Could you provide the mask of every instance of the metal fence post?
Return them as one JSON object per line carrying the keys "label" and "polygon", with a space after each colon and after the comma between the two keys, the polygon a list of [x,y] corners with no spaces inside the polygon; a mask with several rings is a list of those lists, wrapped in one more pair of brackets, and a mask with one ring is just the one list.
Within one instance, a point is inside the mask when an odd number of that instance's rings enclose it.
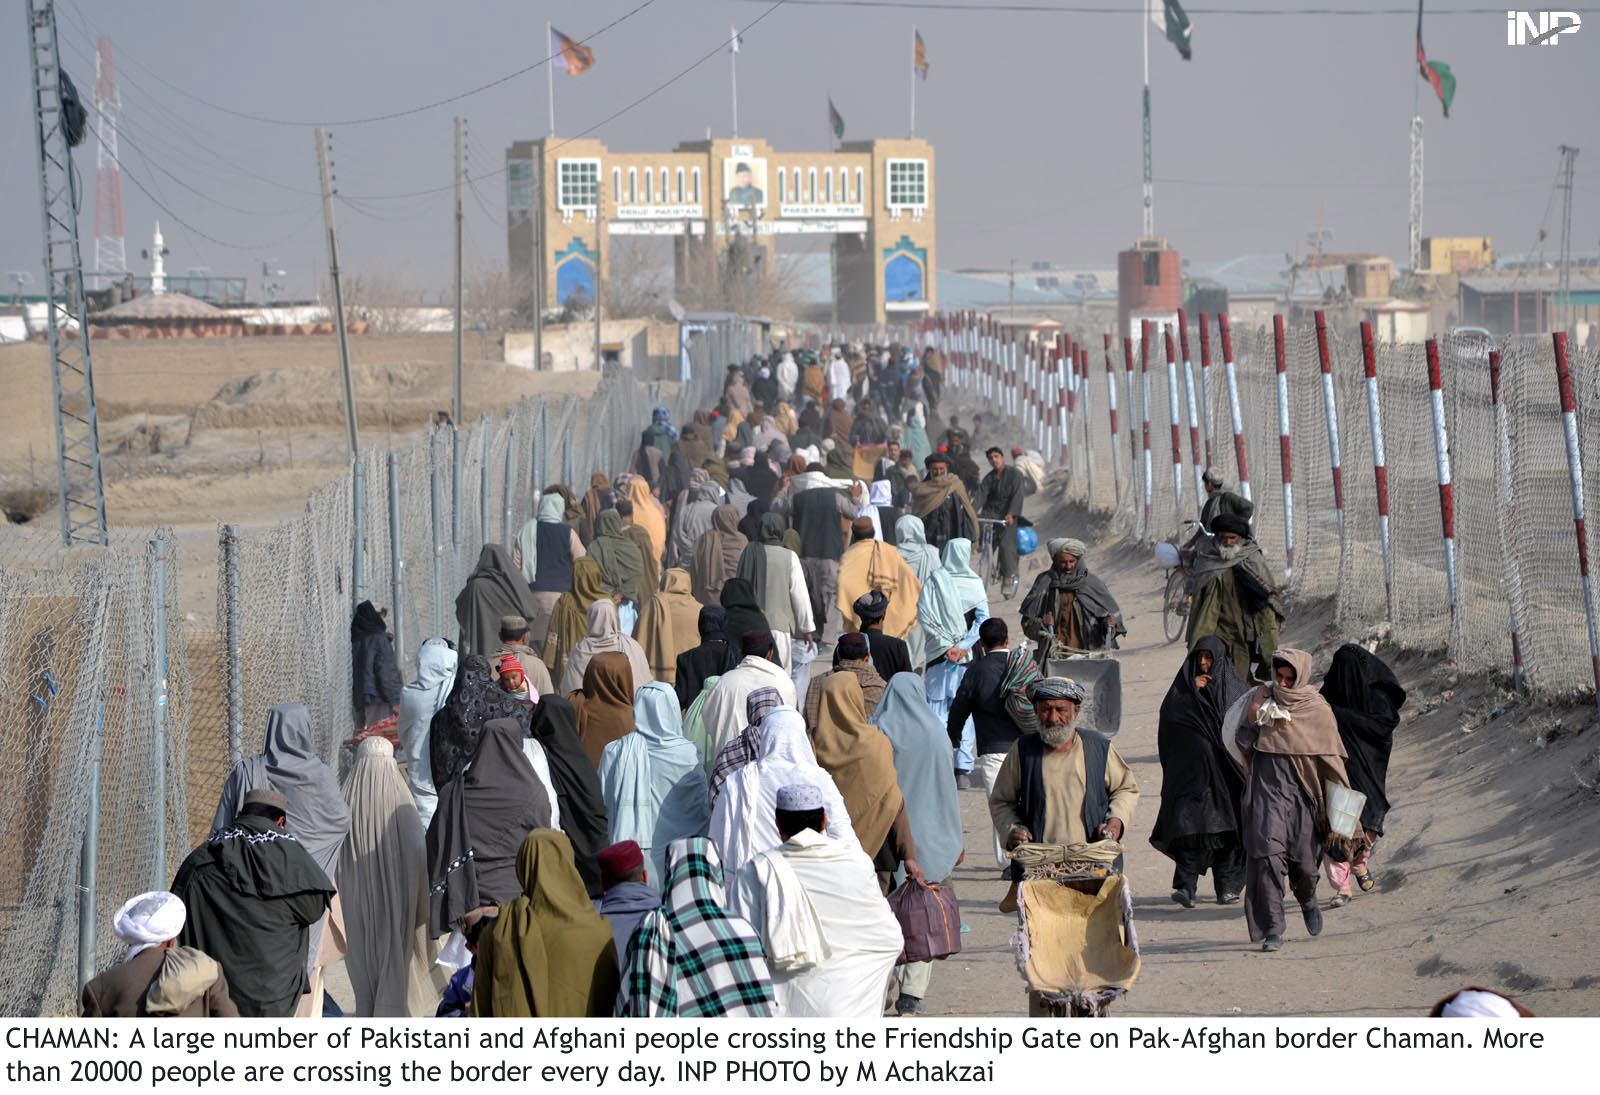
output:
{"label": "metal fence post", "polygon": [[1295,551],[1293,511],[1291,428],[1287,380],[1284,318],[1282,314],[1273,314],[1274,353],[1280,448],[1280,459],[1283,509],[1282,513],[1286,562],[1285,579],[1292,577]]}
{"label": "metal fence post", "polygon": [[534,486],[535,490],[542,490],[549,482],[549,409],[548,400],[541,399],[539,410],[539,422],[537,444],[537,460]]}
{"label": "metal fence post", "polygon": [[429,454],[430,464],[430,511],[432,544],[431,593],[433,634],[438,635],[443,633],[444,596],[442,571],[444,550],[443,536],[441,475],[437,460],[437,447],[430,444]]}
{"label": "metal fence post", "polygon": [[351,595],[352,601],[357,603],[365,598],[365,491],[364,468],[362,460],[359,456],[351,464],[352,502],[352,550]]}
{"label": "metal fence post", "polygon": [[1198,316],[1198,335],[1201,351],[1200,371],[1201,415],[1201,438],[1205,466],[1209,468],[1213,463],[1212,432],[1213,424],[1210,379],[1211,362],[1207,314],[1201,311]]}
{"label": "metal fence post", "polygon": [[455,550],[456,561],[459,565],[459,549],[462,542],[463,530],[463,522],[462,518],[463,506],[464,473],[460,426],[452,425],[451,433],[452,483],[451,528],[452,532],[452,545]]}
{"label": "metal fence post", "polygon": [[570,485],[574,483],[574,457],[572,432],[569,427],[562,440],[562,452],[563,482]]}
{"label": "metal fence post", "polygon": [[1218,325],[1229,405],[1230,423],[1233,434],[1237,472],[1239,477],[1241,493],[1246,500],[1253,502],[1242,422],[1236,367],[1232,348],[1230,319],[1226,312],[1218,314]]}
{"label": "metal fence post", "polygon": [[491,542],[490,537],[491,526],[490,515],[490,493],[491,479],[490,474],[491,434],[485,422],[479,480],[479,528],[481,545],[487,545]]}
{"label": "metal fence post", "polygon": [[1331,368],[1331,360],[1328,344],[1325,314],[1321,309],[1314,313],[1319,362],[1322,376],[1323,397],[1329,448],[1331,473],[1337,529],[1339,533],[1342,559],[1345,546],[1345,518],[1342,475],[1342,463],[1336,401]]}
{"label": "metal fence post", "polygon": [[508,427],[506,438],[506,451],[503,474],[502,519],[502,542],[508,545],[513,541],[512,522],[516,458],[515,431]]}
{"label": "metal fence post", "polygon": [[1429,384],[1440,508],[1450,620],[1450,634],[1452,648],[1454,643],[1458,604],[1455,548],[1453,494],[1447,430],[1437,340],[1429,337],[1425,342],[1426,361]]}
{"label": "metal fence post", "polygon": [[1362,321],[1360,325],[1374,473],[1376,502],[1385,591],[1385,620],[1394,621],[1393,576],[1390,531],[1390,519],[1386,457],[1372,327],[1370,321]]}
{"label": "metal fence post", "polygon": [[1104,352],[1108,401],[1110,456],[1111,456],[1114,492],[1113,510],[1120,508],[1122,497],[1122,482],[1118,457],[1119,445],[1119,432],[1117,394],[1117,388],[1112,355],[1113,336],[1109,333],[1104,334]]}
{"label": "metal fence post", "polygon": [[1180,345],[1184,382],[1184,393],[1187,412],[1193,480],[1197,509],[1203,507],[1205,496],[1203,477],[1202,451],[1196,389],[1191,355],[1186,311],[1180,308],[1178,315]]}
{"label": "metal fence post", "polygon": [[78,950],[77,969],[80,988],[95,976],[96,958],[99,807],[104,708],[101,704],[90,760],[85,826],[81,844],[78,877]]}
{"label": "metal fence post", "polygon": [[405,661],[406,638],[404,612],[402,598],[404,565],[401,550],[401,523],[398,458],[392,450],[387,459],[388,522],[389,526],[389,548],[391,567],[391,617],[395,651],[397,663],[403,665]]}
{"label": "metal fence post", "polygon": [[152,886],[158,889],[167,882],[167,747],[169,707],[168,680],[167,542],[159,537],[150,540],[152,613],[154,632],[152,690],[153,732],[151,765],[154,773],[152,811],[155,821],[154,846],[152,850],[155,877]]}
{"label": "metal fence post", "polygon": [[1174,336],[1171,325],[1163,324],[1167,371],[1171,453],[1173,469],[1175,520],[1181,523],[1183,514],[1184,480],[1182,462],[1179,391]]}
{"label": "metal fence post", "polygon": [[227,762],[230,770],[242,757],[243,711],[241,619],[241,579],[239,557],[239,526],[230,524],[223,526],[221,538],[223,578],[223,602],[226,672]]}
{"label": "metal fence post", "polygon": [[1140,527],[1141,534],[1146,537],[1152,536],[1153,468],[1150,441],[1150,420],[1151,384],[1148,365],[1149,359],[1150,325],[1149,320],[1141,320],[1140,359],[1141,392],[1140,419],[1142,446],[1142,488],[1143,518]]}
{"label": "metal fence post", "polygon": [[1596,699],[1600,704],[1600,630],[1597,626],[1597,612],[1594,592],[1589,570],[1584,492],[1584,472],[1580,449],[1574,389],[1568,361],[1567,332],[1557,332],[1552,335],[1564,438],[1569,470],[1569,479],[1578,553],[1579,572],[1583,594],[1593,674],[1596,684]]}
{"label": "metal fence post", "polygon": [[1497,527],[1501,535],[1501,552],[1506,564],[1512,662],[1512,686],[1514,691],[1522,691],[1524,684],[1524,663],[1520,645],[1522,597],[1520,564],[1512,548],[1513,529],[1516,511],[1516,500],[1511,471],[1511,454],[1508,423],[1508,411],[1501,388],[1501,352],[1493,349],[1489,354],[1491,397],[1497,434],[1496,467],[1496,485],[1499,507]]}

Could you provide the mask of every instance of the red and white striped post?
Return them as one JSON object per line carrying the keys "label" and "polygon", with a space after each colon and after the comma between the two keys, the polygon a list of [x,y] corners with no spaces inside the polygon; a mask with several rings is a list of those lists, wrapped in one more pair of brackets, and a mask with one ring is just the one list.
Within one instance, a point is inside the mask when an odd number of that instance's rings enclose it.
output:
{"label": "red and white striped post", "polygon": [[1425,344],[1427,369],[1431,404],[1442,532],[1445,552],[1445,566],[1452,638],[1454,635],[1458,604],[1455,556],[1455,537],[1453,499],[1447,429],[1437,342],[1437,338],[1428,338]]}
{"label": "red and white striped post", "polygon": [[1174,335],[1170,325],[1163,325],[1166,356],[1171,450],[1173,469],[1175,520],[1181,522],[1183,514],[1183,486],[1180,419],[1181,415],[1179,403]]}
{"label": "red and white striped post", "polygon": [[1286,579],[1292,575],[1294,564],[1293,504],[1292,477],[1291,432],[1287,379],[1284,316],[1274,313],[1273,325],[1277,404],[1280,435],[1280,456],[1283,506],[1282,510],[1286,565]]}
{"label": "red and white striped post", "polygon": [[1596,600],[1589,572],[1584,497],[1584,476],[1580,450],[1574,390],[1568,361],[1567,332],[1555,332],[1553,336],[1554,350],[1563,427],[1568,463],[1573,510],[1578,551],[1579,570],[1583,593],[1597,702],[1600,702],[1600,630],[1597,626]]}
{"label": "red and white striped post", "polygon": [[1093,502],[1094,460],[1091,429],[1091,402],[1086,354],[1082,345],[1074,339],[1071,343],[1073,348],[1079,406],[1078,417],[1082,423],[1082,429],[1085,477],[1085,500]]}
{"label": "red and white striped post", "polygon": [[1148,320],[1141,320],[1140,361],[1141,394],[1140,415],[1142,443],[1143,515],[1141,531],[1148,535],[1150,527],[1153,496],[1153,469],[1150,442],[1150,382],[1148,364],[1150,336],[1150,325]]}
{"label": "red and white striped post", "polygon": [[1128,435],[1130,451],[1130,518],[1137,523],[1140,492],[1138,437],[1138,402],[1133,362],[1131,336],[1124,336],[1123,341],[1126,388],[1126,411],[1129,427]]}
{"label": "red and white striped post", "polygon": [[1229,402],[1230,422],[1233,434],[1236,462],[1242,496],[1247,500],[1253,501],[1248,469],[1235,364],[1232,349],[1229,317],[1225,312],[1218,315],[1219,334],[1224,361],[1224,369]]}
{"label": "red and white striped post", "polygon": [[1326,326],[1325,313],[1321,310],[1316,310],[1314,316],[1322,384],[1337,528],[1340,538],[1342,559],[1345,543],[1345,521],[1340,440],[1336,404]]}
{"label": "red and white striped post", "polygon": [[[1491,349],[1489,358],[1491,393],[1497,436],[1496,482],[1502,516],[1500,526],[1504,530],[1515,527],[1516,501],[1511,474],[1511,456],[1507,408],[1501,392],[1500,351]],[[1502,536],[1502,552],[1507,564],[1510,638],[1513,664],[1512,685],[1514,690],[1521,691],[1524,679],[1524,664],[1520,644],[1521,626],[1521,596],[1520,567],[1511,549],[1510,536]]]}
{"label": "red and white striped post", "polygon": [[1057,375],[1060,391],[1058,422],[1062,463],[1071,470],[1072,464],[1071,441],[1071,428],[1076,408],[1076,377],[1074,363],[1071,356],[1072,344],[1070,337],[1063,337],[1059,340],[1064,344],[1058,351],[1056,362]]}
{"label": "red and white striped post", "polygon": [[1378,383],[1376,375],[1375,349],[1371,322],[1362,321],[1360,326],[1372,452],[1385,593],[1386,620],[1392,621],[1394,617],[1389,504],[1386,459]]}
{"label": "red and white striped post", "polygon": [[1198,333],[1201,351],[1200,376],[1201,407],[1203,412],[1200,419],[1202,444],[1205,467],[1211,467],[1213,460],[1211,433],[1212,418],[1211,420],[1210,375],[1211,362],[1209,344],[1207,314],[1203,312],[1198,315],[1199,325]]}
{"label": "red and white striped post", "polygon": [[1192,469],[1197,510],[1203,505],[1205,496],[1203,480],[1204,467],[1201,462],[1201,450],[1197,401],[1189,342],[1187,315],[1185,310],[1180,309],[1178,313],[1180,348],[1183,369],[1185,402],[1187,406]]}
{"label": "red and white striped post", "polygon": [[1114,485],[1114,506],[1120,507],[1122,496],[1122,478],[1120,472],[1120,466],[1118,441],[1119,435],[1117,387],[1112,356],[1113,335],[1107,331],[1104,336],[1104,355],[1108,401],[1110,452]]}

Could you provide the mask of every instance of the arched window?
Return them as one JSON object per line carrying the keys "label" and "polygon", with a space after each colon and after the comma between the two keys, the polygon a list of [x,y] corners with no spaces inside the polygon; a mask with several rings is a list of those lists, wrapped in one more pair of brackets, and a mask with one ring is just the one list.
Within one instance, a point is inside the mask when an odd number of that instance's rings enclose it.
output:
{"label": "arched window", "polygon": [[858,166],[855,170],[855,202],[860,203],[865,203],[864,190],[864,169]]}
{"label": "arched window", "polygon": [[832,203],[833,199],[834,172],[832,167],[827,167],[824,172],[824,201]]}
{"label": "arched window", "polygon": [[779,166],[777,176],[777,183],[778,201],[781,203],[788,200],[786,191],[787,169]]}
{"label": "arched window", "polygon": [[643,171],[644,191],[644,202],[648,204],[654,200],[653,173],[648,167]]}
{"label": "arched window", "polygon": [[808,169],[808,192],[807,201],[813,202],[817,201],[817,196],[818,192],[817,187],[817,170],[815,167]]}
{"label": "arched window", "polygon": [[676,201],[681,204],[685,201],[685,173],[684,168],[680,167],[676,169]]}
{"label": "arched window", "polygon": [[691,172],[692,182],[692,196],[691,201],[698,204],[701,200],[701,169],[698,167],[694,167]]}
{"label": "arched window", "polygon": [[620,203],[622,198],[621,179],[621,169],[613,167],[613,203]]}
{"label": "arched window", "polygon": [[628,170],[628,199],[629,203],[638,201],[637,176],[637,172],[636,168],[630,167]]}
{"label": "arched window", "polygon": [[660,201],[664,203],[669,200],[668,177],[668,171],[666,167],[660,167],[658,174]]}

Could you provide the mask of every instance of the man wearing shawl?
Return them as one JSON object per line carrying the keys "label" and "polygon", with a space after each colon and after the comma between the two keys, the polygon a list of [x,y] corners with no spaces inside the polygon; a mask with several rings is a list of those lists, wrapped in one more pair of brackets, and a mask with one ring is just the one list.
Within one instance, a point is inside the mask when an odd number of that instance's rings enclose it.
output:
{"label": "man wearing shawl", "polygon": [[692,552],[691,573],[693,595],[703,604],[717,604],[725,583],[737,573],[740,556],[748,541],[738,530],[739,512],[734,506],[725,504],[717,507],[713,513],[710,528],[697,539]]}
{"label": "man wearing shawl", "polygon": [[587,552],[577,533],[565,521],[565,500],[559,493],[549,492],[540,499],[536,521],[525,526],[519,537],[519,547],[522,557],[522,572],[531,589],[537,613],[529,619],[531,643],[542,649],[550,630],[552,614],[562,595],[574,589],[576,580],[575,563],[586,556]]}
{"label": "man wearing shawl", "polygon": [[792,1017],[875,1018],[881,1015],[885,983],[904,945],[902,930],[876,886],[873,862],[853,841],[847,844],[823,834],[829,823],[828,796],[812,783],[782,786],[774,795],[774,827],[783,842],[760,853],[734,873],[729,894],[730,910],[750,922],[760,934],[776,991],[775,1014]]}
{"label": "man wearing shawl", "polygon": [[405,779],[417,808],[422,827],[426,828],[436,807],[437,795],[431,770],[429,737],[432,718],[444,705],[452,688],[456,673],[457,653],[443,638],[429,638],[418,649],[418,676],[405,686],[401,694],[397,731],[407,759]]}
{"label": "man wearing shawl", "polygon": [[679,837],[703,836],[709,822],[709,793],[705,767],[697,748],[683,736],[681,713],[671,686],[659,682],[647,682],[635,695],[633,706],[633,731],[605,746],[597,771],[610,823],[611,841],[634,840],[649,858],[658,878],[667,876],[666,847]]}
{"label": "man wearing shawl", "polygon": [[857,508],[846,495],[834,488],[818,466],[792,480],[789,493],[779,495],[772,505],[775,512],[788,513],[801,541],[799,554],[807,587],[812,600],[813,618],[818,629],[827,632],[829,614],[837,588],[840,563],[845,547],[845,531]]}
{"label": "man wearing shawl", "polygon": [[675,840],[669,847],[666,892],[659,908],[644,915],[625,958],[615,1015],[626,1018],[665,1017],[767,1017],[773,1013],[774,992],[759,933],[746,920],[727,912],[722,865],[715,846],[702,835]]}
{"label": "man wearing shawl", "polygon": [[565,671],[565,663],[590,629],[588,610],[596,601],[609,600],[615,606],[615,597],[605,589],[603,576],[598,562],[590,556],[574,561],[572,588],[561,595],[553,609],[544,648],[543,660],[555,680],[560,681]]}
{"label": "man wearing shawl", "polygon": [[[991,818],[1008,851],[1022,843],[1079,844],[1102,840],[1122,841],[1134,813],[1140,793],[1131,770],[1108,739],[1076,730],[1085,692],[1070,678],[1048,677],[1034,682],[1028,693],[1041,725],[1038,733],[1020,736],[1003,761],[988,799]],[[1022,878],[1020,865],[1012,864],[1013,887]]]}
{"label": "man wearing shawl", "polygon": [[[974,765],[986,797],[992,793],[1000,768],[1027,727],[1019,725],[1015,689],[1039,678],[1031,658],[1023,650],[1011,651],[1008,626],[1003,618],[989,617],[979,628],[979,647],[982,652],[963,675],[946,718],[947,736],[953,749],[960,749],[968,720],[974,725],[976,759]],[[993,847],[998,866],[1009,866],[1003,831],[995,829]],[[1030,706],[1025,714],[1033,714]]]}
{"label": "man wearing shawl", "polygon": [[1193,908],[1198,877],[1210,869],[1218,905],[1232,904],[1243,890],[1245,862],[1240,823],[1244,775],[1223,744],[1223,721],[1228,709],[1250,688],[1227,658],[1222,640],[1213,636],[1202,639],[1185,659],[1160,706],[1157,745],[1162,769],[1161,806],[1149,841],[1175,862],[1172,899],[1187,908]]}
{"label": "man wearing shawl", "polygon": [[367,599],[357,606],[351,622],[353,711],[357,730],[363,730],[395,714],[403,685],[403,679],[397,664],[392,636],[388,632],[383,614]]}
{"label": "man wearing shawl", "polygon": [[393,746],[382,736],[363,740],[341,787],[352,817],[350,832],[340,851],[336,879],[345,916],[347,945],[346,965],[354,995],[356,1017],[423,1016],[433,1009],[439,994],[431,975],[434,949],[429,931],[428,881],[425,831],[394,758]]}
{"label": "man wearing shawl", "polygon": [[[970,567],[971,540],[956,538],[945,543],[942,566],[932,571],[924,583],[918,607],[919,633],[924,639],[925,693],[928,704],[942,722],[947,719],[984,621],[990,617],[985,583]],[[957,787],[970,786],[970,774],[976,762],[976,728],[970,716],[965,722],[959,744],[953,749],[953,766]]]}
{"label": "man wearing shawl", "polygon": [[739,558],[736,575],[749,583],[756,599],[771,628],[810,644],[814,641],[816,627],[809,592],[799,558],[782,544],[785,522],[781,515],[766,512],[760,519],[756,542],[746,545]]}
{"label": "man wearing shawl", "polygon": [[468,578],[455,603],[456,617],[460,630],[462,654],[492,654],[498,647],[498,631],[501,618],[507,615],[518,615],[531,620],[539,612],[527,583],[504,547],[490,543],[482,548],[476,568]]}
{"label": "man wearing shawl", "polygon": [[619,984],[618,963],[610,927],[592,905],[574,861],[574,848],[564,833],[540,828],[528,834],[517,854],[515,872],[521,893],[503,904],[493,926],[480,938],[473,1008],[477,1017],[598,1017],[612,1014]]}
{"label": "man wearing shawl", "polygon": [[672,568],[666,572],[663,590],[652,599],[641,618],[638,630],[638,640],[647,658],[650,674],[656,680],[671,686],[676,682],[677,659],[697,645],[697,621],[702,605],[692,596],[690,574],[681,568]]}
{"label": "man wearing shawl", "polygon": [[1334,906],[1345,904],[1352,895],[1352,876],[1363,892],[1369,892],[1377,885],[1369,870],[1370,853],[1382,833],[1389,802],[1386,793],[1386,780],[1393,738],[1407,694],[1389,666],[1381,659],[1358,644],[1345,644],[1336,651],[1319,690],[1333,711],[1346,753],[1345,764],[1351,787],[1365,795],[1360,831],[1353,840],[1330,836],[1324,862],[1330,883],[1337,890]]}
{"label": "man wearing shawl", "polygon": [[[623,534],[639,551],[643,565],[642,575],[638,583],[640,597],[636,609],[637,616],[642,616],[648,608],[650,602],[659,590],[661,582],[661,565],[662,551],[656,548],[649,532],[635,520],[636,506],[626,498],[618,500],[617,509]],[[630,482],[638,482],[637,477]]]}
{"label": "man wearing shawl", "polygon": [[690,485],[674,516],[673,530],[669,545],[669,561],[672,566],[688,567],[693,557],[695,545],[701,536],[711,528],[712,519],[724,496],[722,488],[712,481],[708,472],[703,468],[696,468]]}
{"label": "man wearing shawl", "polygon": [[1126,634],[1118,604],[1103,580],[1091,573],[1083,560],[1088,548],[1080,539],[1058,538],[1048,542],[1053,567],[1037,576],[1021,607],[1025,633],[1039,644],[1038,663],[1042,669],[1058,649],[1069,651],[1091,651],[1114,647],[1116,638]]}
{"label": "man wearing shawl", "polygon": [[862,692],[867,718],[872,716],[887,687],[887,682],[874,666],[866,636],[858,632],[847,632],[838,638],[833,654],[831,671],[811,679],[801,708],[808,731],[814,733],[821,714],[823,692],[832,677],[839,674],[848,674],[854,676]]}
{"label": "man wearing shawl", "polygon": [[651,425],[645,429],[641,438],[641,444],[656,447],[664,460],[672,454],[673,446],[679,435],[679,431],[673,426],[669,409],[663,405],[653,408]]}
{"label": "man wearing shawl", "polygon": [[1217,516],[1226,513],[1242,518],[1248,523],[1254,512],[1254,503],[1226,489],[1225,481],[1220,472],[1208,467],[1203,474],[1205,496],[1200,515],[1201,526],[1206,531],[1215,534],[1214,521]]}
{"label": "man wearing shawl", "polygon": [[576,709],[579,737],[590,763],[597,767],[607,745],[633,731],[634,674],[627,657],[614,651],[595,655],[585,670],[581,689],[567,693],[567,698]]}
{"label": "man wearing shawl", "polygon": [[1284,876],[1299,904],[1309,935],[1319,935],[1324,918],[1316,900],[1322,839],[1328,834],[1324,781],[1348,787],[1344,758],[1346,754],[1331,707],[1311,683],[1312,656],[1304,651],[1284,647],[1271,656],[1273,684],[1256,687],[1243,705],[1243,719],[1235,726],[1226,726],[1243,760],[1246,773],[1243,830],[1246,857],[1245,914],[1250,939],[1269,952],[1281,949],[1284,929]]}
{"label": "man wearing shawl", "polygon": [[113,927],[118,939],[129,947],[123,961],[101,972],[83,986],[80,997],[83,1018],[110,1018],[163,1016],[185,1018],[236,1017],[240,1014],[230,998],[227,980],[218,961],[196,949],[176,945],[188,915],[182,900],[168,891],[151,891],[125,901],[113,917]]}
{"label": "man wearing shawl", "polygon": [[983,478],[976,499],[977,511],[982,518],[1003,521],[997,546],[996,577],[1000,581],[1004,597],[1009,598],[1015,594],[1019,581],[1019,560],[1017,538],[1018,524],[1023,515],[1026,479],[1017,467],[1007,465],[1003,450],[994,445],[987,450],[986,456],[991,469]]}
{"label": "man wearing shawl", "polygon": [[747,418],[753,411],[753,399],[742,369],[737,365],[729,365],[727,369],[727,375],[722,393],[722,397],[727,406]]}
{"label": "man wearing shawl", "polygon": [[511,900],[519,890],[512,865],[527,833],[550,825],[552,812],[548,795],[522,748],[524,724],[516,719],[495,719],[486,725],[466,771],[440,788],[439,807],[426,834],[429,889],[429,924],[434,937],[457,929],[467,915],[484,906]]}
{"label": "man wearing shawl", "polygon": [[[948,746],[944,722],[923,699],[921,683],[914,674],[895,675],[871,720],[890,741],[897,781],[905,800],[911,832],[917,848],[917,858],[927,880],[943,883],[963,857],[963,828],[956,787],[946,762]],[[932,972],[932,962],[904,963],[897,968],[898,994],[896,1010],[900,1015],[920,1014]]]}
{"label": "man wearing shawl", "polygon": [[240,810],[186,858],[177,871],[170,890],[187,908],[187,918],[177,938],[180,946],[193,948],[218,961],[227,979],[231,1000],[242,1017],[288,1018],[312,983],[307,971],[314,953],[308,943],[308,928],[323,921],[334,893],[333,883],[286,824],[288,799],[277,790],[255,789],[244,795]]}
{"label": "man wearing shawl", "polygon": [[613,508],[617,497],[608,477],[599,471],[591,474],[591,486],[580,501],[581,514],[578,530],[580,538],[585,545],[590,544],[597,533],[597,523],[599,515],[606,510]]}
{"label": "man wearing shawl", "polygon": [[1267,659],[1276,647],[1282,615],[1277,584],[1257,543],[1251,537],[1247,520],[1225,511],[1212,519],[1212,537],[1202,537],[1194,548],[1186,590],[1191,599],[1188,615],[1187,638],[1191,648],[1206,634],[1220,637],[1241,677],[1263,679],[1267,676]]}
{"label": "man wearing shawl", "polygon": [[786,706],[796,707],[797,693],[793,680],[780,663],[770,632],[752,630],[741,636],[741,659],[736,666],[724,673],[705,704],[703,715],[707,744],[704,754],[708,770],[718,751],[744,728],[748,697],[759,688],[777,688]]}
{"label": "man wearing shawl", "polygon": [[637,544],[624,534],[621,517],[614,508],[600,512],[596,521],[596,535],[589,545],[589,557],[594,559],[601,569],[603,587],[606,591],[620,598],[618,609],[624,632],[631,634],[639,609],[647,593],[644,555]]}
{"label": "man wearing shawl", "polygon": [[874,849],[873,859],[881,889],[887,894],[894,875],[903,865],[906,875],[918,882],[924,881],[904,799],[897,782],[892,749],[884,735],[869,723],[860,685],[850,674],[831,675],[824,688],[817,726],[813,732],[813,744],[818,765],[828,772],[841,793],[862,849]]}
{"label": "man wearing shawl", "polygon": [[861,633],[867,638],[874,667],[885,680],[900,672],[913,672],[915,668],[908,643],[902,639],[884,632],[884,621],[890,607],[889,599],[881,591],[873,590],[856,599],[853,608],[855,617],[860,621]]}
{"label": "man wearing shawl", "polygon": [[716,753],[709,777],[709,789],[710,801],[713,806],[723,785],[730,776],[748,764],[754,762],[761,753],[762,723],[766,715],[782,705],[782,697],[775,688],[761,688],[751,693],[747,701],[747,726]]}
{"label": "man wearing shawl", "polygon": [[939,549],[951,538],[960,537],[976,540],[978,531],[977,516],[964,485],[960,479],[951,474],[949,456],[935,451],[926,458],[927,478],[913,486],[911,512],[923,521],[927,543]]}
{"label": "man wearing shawl", "polygon": [[603,654],[617,654],[624,657],[631,671],[634,688],[651,678],[648,659],[641,645],[620,628],[616,607],[609,599],[601,599],[590,605],[588,612],[588,633],[573,649],[564,666],[557,691],[563,694],[571,693],[583,687],[588,668],[594,658]]}
{"label": "man wearing shawl", "polygon": [[881,593],[887,600],[883,616],[882,633],[901,639],[906,637],[917,622],[917,606],[921,591],[921,582],[896,548],[871,537],[869,527],[864,538],[858,537],[843,555],[839,567],[837,605],[841,618],[847,622],[859,619],[856,609],[857,600],[872,592]]}
{"label": "man wearing shawl", "polygon": [[700,695],[708,678],[718,677],[731,661],[730,646],[725,637],[726,610],[719,605],[700,607],[696,628],[701,643],[677,657],[674,685],[682,709],[686,711]]}

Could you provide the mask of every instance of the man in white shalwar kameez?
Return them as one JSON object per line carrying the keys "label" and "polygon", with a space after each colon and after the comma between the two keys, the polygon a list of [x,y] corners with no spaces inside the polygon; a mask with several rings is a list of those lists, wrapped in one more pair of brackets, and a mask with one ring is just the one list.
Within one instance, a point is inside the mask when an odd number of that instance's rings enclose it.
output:
{"label": "man in white shalwar kameez", "polygon": [[776,798],[776,825],[784,843],[757,856],[734,875],[728,894],[731,910],[751,923],[761,936],[773,978],[776,1015],[874,1019],[882,1014],[886,981],[903,947],[903,934],[879,887],[872,859],[855,844],[847,844],[823,835],[827,820],[824,794],[812,783],[782,787]]}
{"label": "man in white shalwar kameez", "polygon": [[731,670],[723,674],[707,699],[702,711],[702,718],[708,741],[706,756],[713,759],[724,745],[743,730],[746,724],[747,703],[750,693],[762,688],[774,688],[778,690],[786,706],[797,707],[798,694],[793,679],[784,665],[773,641],[778,636],[771,636],[764,651],[757,652],[744,648],[742,660]]}

